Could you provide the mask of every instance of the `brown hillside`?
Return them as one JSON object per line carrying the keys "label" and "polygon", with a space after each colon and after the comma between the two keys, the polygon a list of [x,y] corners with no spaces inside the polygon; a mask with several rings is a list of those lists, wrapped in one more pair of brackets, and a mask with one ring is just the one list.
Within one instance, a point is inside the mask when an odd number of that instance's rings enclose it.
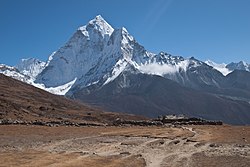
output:
{"label": "brown hillside", "polygon": [[64,121],[92,123],[108,123],[114,120],[119,117],[125,119],[138,119],[138,117],[130,115],[105,112],[99,109],[88,106],[77,102],[72,100],[66,99],[65,97],[61,96],[54,95],[30,85],[0,74],[0,119],[6,119],[26,121],[33,121],[37,120],[42,121]]}

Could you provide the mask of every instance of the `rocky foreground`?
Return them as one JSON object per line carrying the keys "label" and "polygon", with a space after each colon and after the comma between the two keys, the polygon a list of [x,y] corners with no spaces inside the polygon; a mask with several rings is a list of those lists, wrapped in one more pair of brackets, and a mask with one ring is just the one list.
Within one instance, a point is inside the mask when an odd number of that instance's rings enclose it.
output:
{"label": "rocky foreground", "polygon": [[88,126],[82,127],[68,126],[50,127],[46,126],[20,125],[0,125],[0,166],[83,166],[106,166],[113,167],[117,166],[121,167],[136,166],[158,167],[162,166],[166,167],[193,166],[209,166],[232,167],[237,166],[246,167],[250,166],[250,127],[221,125],[202,125],[156,126]]}

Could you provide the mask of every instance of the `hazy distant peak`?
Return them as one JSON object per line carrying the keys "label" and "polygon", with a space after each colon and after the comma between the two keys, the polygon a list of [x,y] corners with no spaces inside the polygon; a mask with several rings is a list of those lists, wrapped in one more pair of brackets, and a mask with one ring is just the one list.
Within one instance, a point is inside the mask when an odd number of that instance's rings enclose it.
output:
{"label": "hazy distant peak", "polygon": [[46,63],[35,58],[28,58],[26,59],[22,59],[16,67],[21,73],[30,77],[33,79],[35,79],[38,74],[42,72],[42,71],[45,67]]}

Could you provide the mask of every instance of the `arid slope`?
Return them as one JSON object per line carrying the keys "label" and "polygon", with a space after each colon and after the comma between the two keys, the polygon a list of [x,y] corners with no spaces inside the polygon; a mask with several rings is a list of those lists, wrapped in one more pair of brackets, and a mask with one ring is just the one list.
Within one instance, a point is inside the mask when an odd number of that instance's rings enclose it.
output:
{"label": "arid slope", "polygon": [[6,76],[0,74],[0,119],[6,119],[26,121],[32,121],[36,120],[47,121],[64,121],[79,122],[94,123],[98,124],[107,123],[111,122],[117,118],[132,119],[138,119],[139,117],[134,116],[126,114],[120,114],[105,112],[100,109],[94,108],[72,100],[66,99],[65,97],[61,96],[54,95],[32,86]]}

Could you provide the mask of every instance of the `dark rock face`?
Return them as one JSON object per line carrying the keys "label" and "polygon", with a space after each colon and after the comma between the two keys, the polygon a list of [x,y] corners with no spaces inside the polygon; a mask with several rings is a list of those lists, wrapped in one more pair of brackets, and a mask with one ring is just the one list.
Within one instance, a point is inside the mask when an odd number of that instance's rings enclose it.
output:
{"label": "dark rock face", "polygon": [[[250,72],[237,70],[224,77],[221,73],[205,63],[194,58],[190,58],[186,70],[182,69],[174,73],[165,74],[164,77],[140,73],[134,66],[127,66],[123,72],[114,80],[104,86],[104,81],[100,80],[97,84],[86,87],[82,87],[81,84],[75,86],[68,92],[67,96],[71,98],[78,99],[89,104],[99,106],[109,111],[130,113],[150,117],[157,117],[158,115],[175,114],[183,114],[195,117],[199,117],[210,120],[221,120],[226,123],[233,124],[250,124],[250,103]],[[185,60],[181,57],[160,53],[159,55],[155,55],[155,59],[160,63],[174,64]]]}
{"label": "dark rock face", "polygon": [[250,71],[250,65],[249,64],[242,61],[241,61],[237,63],[231,63],[226,66],[226,68],[227,68],[232,71],[235,70],[243,70]]}
{"label": "dark rock face", "polygon": [[224,86],[225,85],[230,88],[242,89],[243,90],[250,91],[250,72],[245,71],[241,70],[236,70],[226,76],[225,82]]}
{"label": "dark rock face", "polygon": [[221,120],[226,123],[233,124],[250,124],[250,105],[248,102],[230,99],[202,91],[197,91],[193,89],[182,86],[176,82],[170,80],[159,76],[143,74],[132,73],[128,71],[124,71],[112,82],[97,89],[92,87],[96,85],[81,89],[80,87],[75,89],[72,98],[81,99],[82,101],[92,105],[99,106],[111,111],[117,112],[134,113],[132,114],[142,115],[155,118],[160,115],[177,114],[184,114],[191,117],[200,117],[209,120]]}

